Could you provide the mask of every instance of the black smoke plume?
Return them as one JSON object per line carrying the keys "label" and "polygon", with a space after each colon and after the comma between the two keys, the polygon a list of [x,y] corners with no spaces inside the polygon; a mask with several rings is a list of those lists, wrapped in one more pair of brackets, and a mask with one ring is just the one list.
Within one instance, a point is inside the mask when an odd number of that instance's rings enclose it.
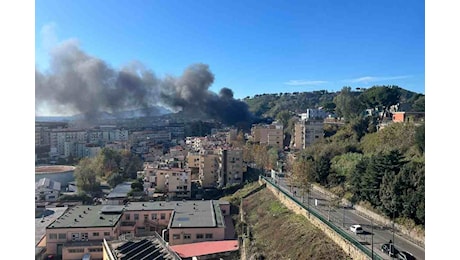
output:
{"label": "black smoke plume", "polygon": [[185,69],[180,77],[167,76],[163,79],[157,78],[152,70],[146,69],[140,62],[135,62],[118,70],[113,69],[103,60],[90,56],[81,50],[76,42],[71,40],[58,45],[51,52],[50,67],[48,71],[42,72],[35,70],[36,98],[36,109],[43,105],[53,108],[55,112],[70,112],[76,114],[83,114],[88,124],[93,124],[101,112],[115,112],[132,109],[145,108],[158,105],[167,107],[177,111],[181,110],[190,113],[204,113],[225,124],[232,125],[243,122],[249,122],[253,121],[253,115],[249,112],[247,104],[239,100],[234,100],[232,89],[224,88],[217,94],[209,90],[214,80],[214,76],[206,64],[194,64]]}

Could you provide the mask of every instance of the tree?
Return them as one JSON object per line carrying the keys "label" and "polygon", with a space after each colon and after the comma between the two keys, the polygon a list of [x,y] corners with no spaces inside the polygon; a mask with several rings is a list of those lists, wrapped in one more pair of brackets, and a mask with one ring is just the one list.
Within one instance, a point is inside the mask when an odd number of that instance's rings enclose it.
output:
{"label": "tree", "polygon": [[425,126],[423,123],[422,125],[417,127],[415,131],[415,143],[420,152],[423,154],[425,150]]}
{"label": "tree", "polygon": [[108,184],[112,187],[114,187],[119,184],[123,182],[124,179],[122,174],[120,173],[113,173],[107,180]]}
{"label": "tree", "polygon": [[140,178],[136,180],[137,181],[132,182],[131,187],[133,192],[137,192],[142,191],[144,190],[143,183],[144,183],[142,179],[143,178]]}
{"label": "tree", "polygon": [[359,117],[365,107],[354,93],[351,92],[351,87],[343,87],[339,95],[334,98],[334,102],[336,106],[336,112],[338,116],[343,117],[347,120],[354,118]]}
{"label": "tree", "polygon": [[89,158],[83,158],[79,163],[76,168],[74,173],[77,186],[80,190],[87,192],[94,192],[99,190],[100,184],[97,180],[97,173],[94,169],[93,161]]}
{"label": "tree", "polygon": [[288,122],[291,117],[291,115],[289,111],[287,110],[280,110],[282,111],[278,112],[275,118],[283,125],[283,129],[286,129],[288,124]]}
{"label": "tree", "polygon": [[400,95],[400,88],[396,86],[374,86],[369,88],[362,92],[359,98],[365,104],[367,108],[372,108],[377,107],[388,108],[392,105],[396,105],[399,101]]}

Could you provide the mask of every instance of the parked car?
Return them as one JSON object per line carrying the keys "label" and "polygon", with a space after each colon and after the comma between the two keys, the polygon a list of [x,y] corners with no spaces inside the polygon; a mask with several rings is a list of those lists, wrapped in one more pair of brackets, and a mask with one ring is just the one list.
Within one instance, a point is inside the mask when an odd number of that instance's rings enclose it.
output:
{"label": "parked car", "polygon": [[393,244],[386,243],[381,246],[381,251],[388,255],[392,257],[396,256],[399,252],[400,251],[396,249]]}
{"label": "parked car", "polygon": [[364,232],[363,228],[358,224],[356,224],[351,226],[350,227],[350,231],[355,232],[353,233],[359,234]]}
{"label": "parked car", "polygon": [[397,259],[402,260],[416,260],[416,258],[410,253],[405,251],[401,251],[397,253]]}

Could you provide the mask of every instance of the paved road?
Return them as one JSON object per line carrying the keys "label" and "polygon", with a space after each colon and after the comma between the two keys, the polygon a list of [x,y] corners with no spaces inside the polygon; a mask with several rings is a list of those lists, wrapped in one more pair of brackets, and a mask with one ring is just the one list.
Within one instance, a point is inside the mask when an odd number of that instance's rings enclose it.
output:
{"label": "paved road", "polygon": [[[332,222],[338,227],[342,228],[351,235],[355,236],[357,240],[368,247],[372,252],[372,250],[384,259],[393,259],[382,252],[380,248],[382,244],[387,243],[391,240],[394,242],[396,249],[407,251],[413,254],[417,260],[421,260],[425,259],[425,249],[396,234],[393,235],[392,228],[381,227],[378,225],[372,223],[369,219],[357,214],[356,210],[348,208],[333,209],[329,207],[329,198],[322,194],[313,190],[309,194],[308,203],[306,193],[303,197],[300,189],[289,187],[285,178],[278,178],[277,182],[283,190],[293,195],[294,192],[299,201],[303,201],[303,204],[309,207],[319,213],[324,217]],[[362,234],[356,235],[348,229],[352,224],[360,224],[363,228],[365,232]]]}

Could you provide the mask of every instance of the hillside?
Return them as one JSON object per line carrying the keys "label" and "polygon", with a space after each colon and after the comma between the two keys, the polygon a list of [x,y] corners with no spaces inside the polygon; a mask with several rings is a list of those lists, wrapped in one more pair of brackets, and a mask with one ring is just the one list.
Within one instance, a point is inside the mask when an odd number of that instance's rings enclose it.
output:
{"label": "hillside", "polygon": [[[266,189],[263,189],[255,193],[244,199],[243,207],[246,214],[246,221],[249,226],[251,242],[247,253],[248,259],[351,259],[331,240],[321,231],[308,222],[305,218],[290,211],[285,207],[275,198],[271,192]],[[258,187],[257,183],[253,183],[249,188],[247,187],[237,192],[230,201],[234,203],[239,203],[235,196],[242,196],[248,193],[249,189]],[[236,228],[237,232],[241,233],[241,224],[238,217]]]}
{"label": "hillside", "polygon": [[[332,112],[335,109],[334,98],[339,95],[342,91],[332,92],[325,90],[317,90],[319,91],[267,94],[259,94],[252,97],[246,97],[243,101],[247,103],[251,112],[260,117],[270,117],[274,118],[280,112],[284,110],[300,113],[304,112],[309,108],[315,108],[322,107]],[[367,89],[357,89],[351,92],[360,99],[363,104],[369,105],[379,99],[385,99],[390,100],[394,104],[399,103],[405,111],[415,111],[424,112],[424,95],[403,89],[397,86],[374,86]]]}

